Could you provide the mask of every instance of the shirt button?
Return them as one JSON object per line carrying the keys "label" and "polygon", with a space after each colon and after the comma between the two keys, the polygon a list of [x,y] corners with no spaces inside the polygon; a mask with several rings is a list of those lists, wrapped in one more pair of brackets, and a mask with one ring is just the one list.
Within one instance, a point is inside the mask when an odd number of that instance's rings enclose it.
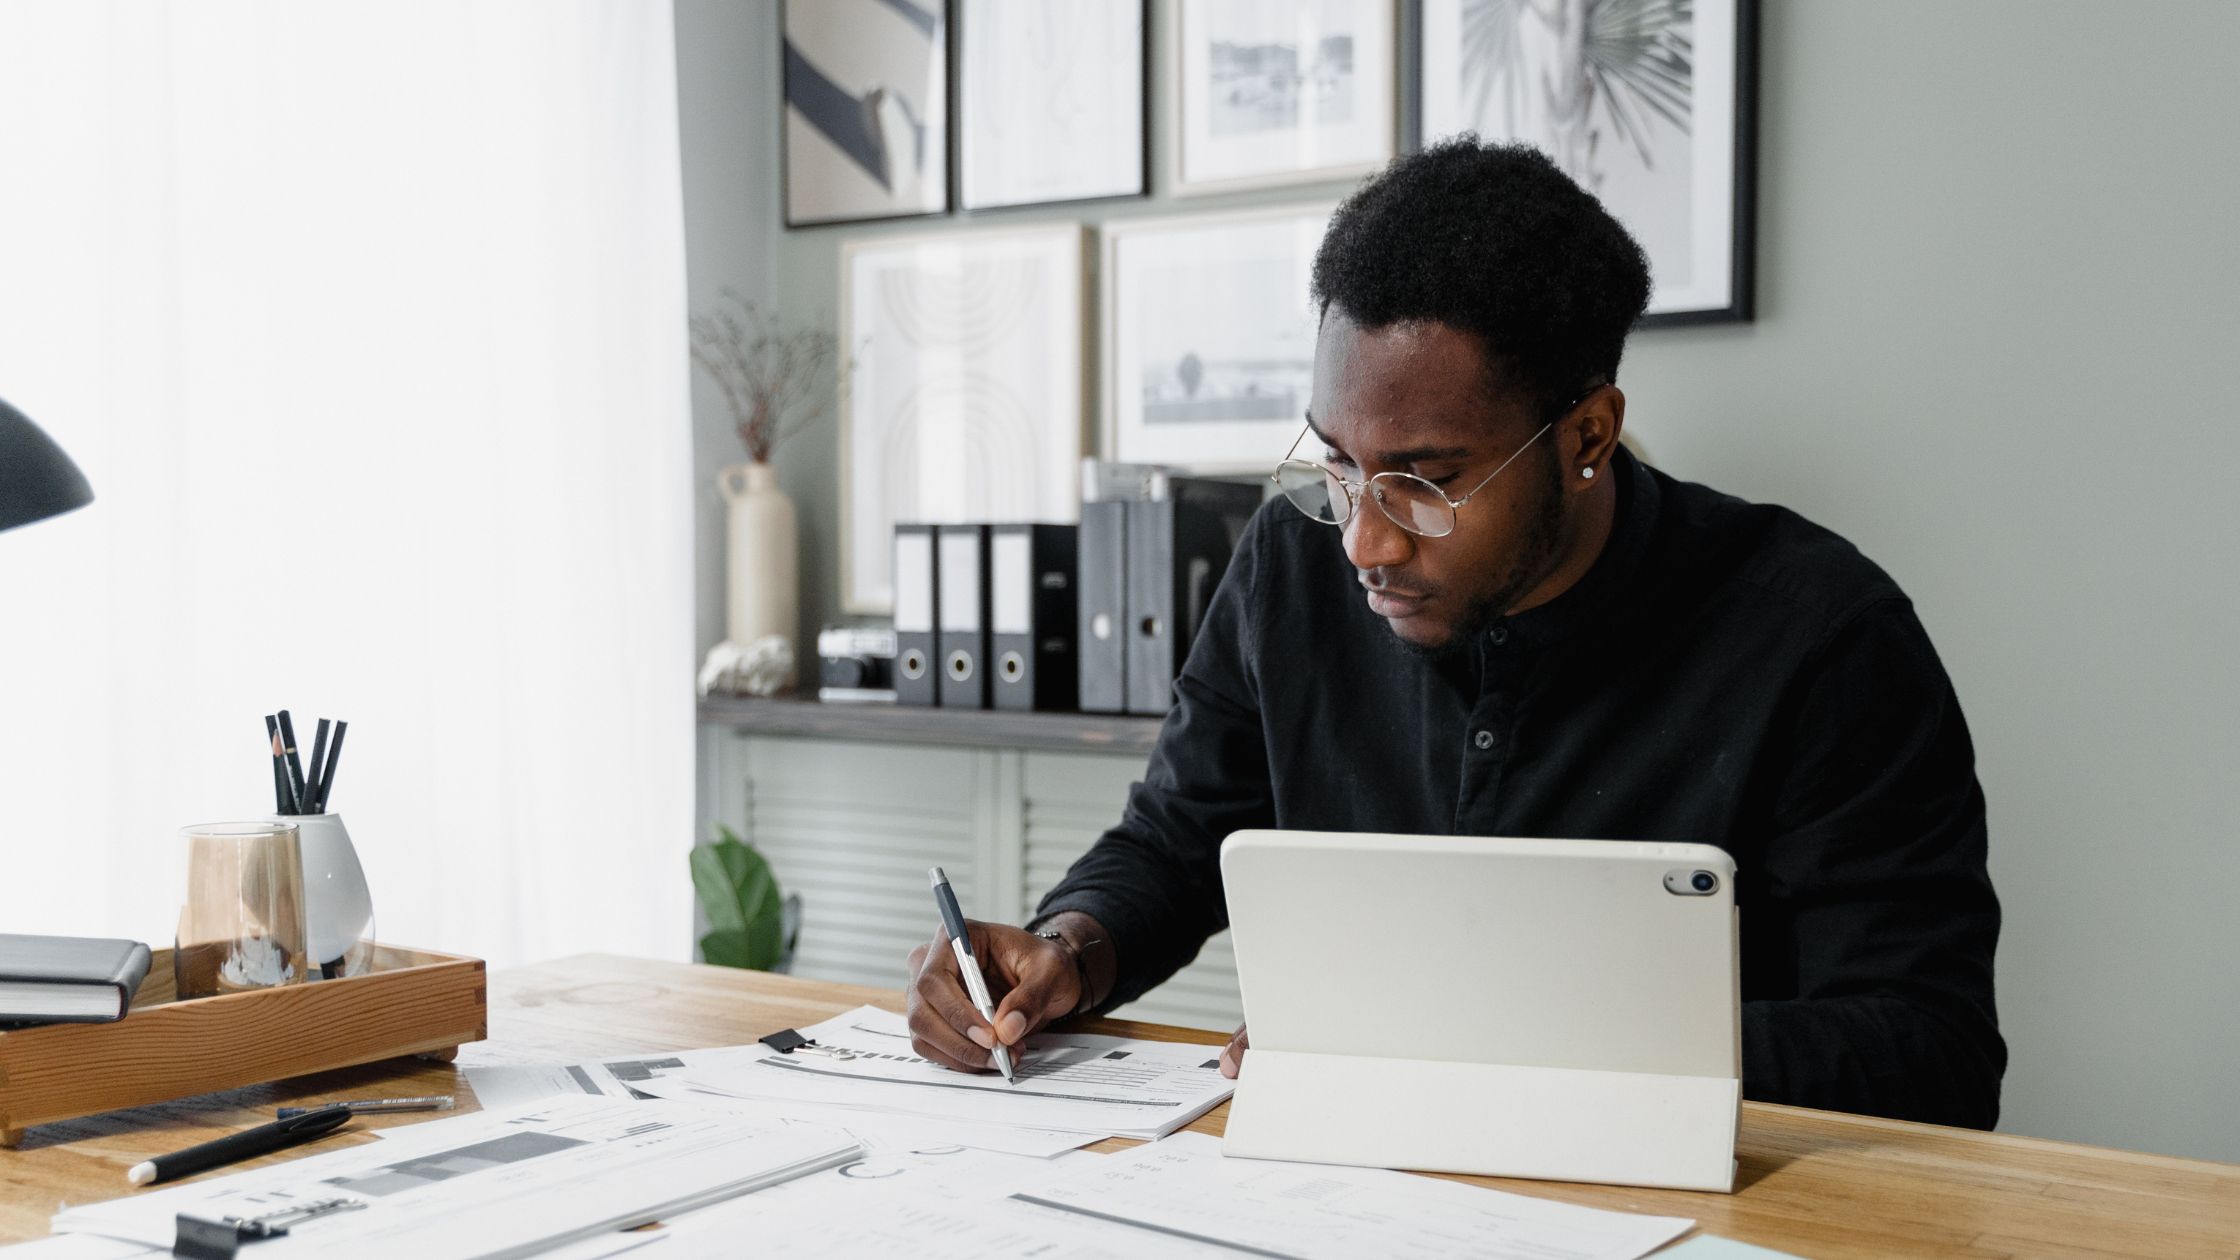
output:
{"label": "shirt button", "polygon": [[1510,631],[1504,626],[1496,626],[1489,631],[1489,639],[1494,646],[1503,646],[1508,640]]}
{"label": "shirt button", "polygon": [[1481,729],[1475,733],[1474,742],[1476,747],[1481,750],[1489,749],[1494,741],[1494,736],[1490,730]]}

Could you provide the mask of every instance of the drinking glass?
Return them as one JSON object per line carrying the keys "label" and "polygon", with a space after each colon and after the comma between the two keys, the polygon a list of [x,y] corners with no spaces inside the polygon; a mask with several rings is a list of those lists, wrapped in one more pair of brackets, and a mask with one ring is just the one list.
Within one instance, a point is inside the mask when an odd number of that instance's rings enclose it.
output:
{"label": "drinking glass", "polygon": [[175,944],[174,975],[177,998],[189,999],[297,983],[306,979],[307,935],[299,830],[295,823],[279,822],[209,823],[180,829],[186,852],[186,891]]}

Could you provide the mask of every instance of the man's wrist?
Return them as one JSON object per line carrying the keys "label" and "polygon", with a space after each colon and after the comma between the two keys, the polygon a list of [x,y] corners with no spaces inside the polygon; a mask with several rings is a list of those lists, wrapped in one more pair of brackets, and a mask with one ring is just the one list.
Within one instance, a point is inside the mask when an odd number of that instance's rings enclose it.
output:
{"label": "man's wrist", "polygon": [[1081,992],[1071,1016],[1078,1016],[1098,1009],[1110,995],[1116,981],[1117,961],[1110,935],[1096,919],[1081,911],[1063,911],[1031,921],[1026,927],[1030,933],[1061,943],[1072,955]]}

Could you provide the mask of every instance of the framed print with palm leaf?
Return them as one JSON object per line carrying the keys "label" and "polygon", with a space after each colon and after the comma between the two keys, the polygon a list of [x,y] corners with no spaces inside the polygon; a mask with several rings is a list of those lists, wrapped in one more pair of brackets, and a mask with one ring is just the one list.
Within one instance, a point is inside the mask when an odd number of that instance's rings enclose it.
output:
{"label": "framed print with palm leaf", "polygon": [[1470,131],[1484,139],[1524,141],[1539,146],[1629,228],[1649,255],[1654,288],[1644,325],[1748,320],[1752,312],[1756,0],[1417,0],[1414,20],[1418,75],[1416,110],[1422,144]]}

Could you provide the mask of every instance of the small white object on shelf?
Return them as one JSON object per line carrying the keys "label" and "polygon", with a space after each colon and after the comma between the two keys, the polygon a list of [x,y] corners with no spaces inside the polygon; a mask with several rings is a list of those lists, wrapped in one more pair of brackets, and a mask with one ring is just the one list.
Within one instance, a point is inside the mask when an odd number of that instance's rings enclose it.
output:
{"label": "small white object on shelf", "polygon": [[776,695],[793,675],[795,661],[791,641],[782,635],[767,635],[743,647],[728,640],[718,644],[711,650],[699,674],[698,689],[702,697],[714,694],[750,695],[764,697]]}

